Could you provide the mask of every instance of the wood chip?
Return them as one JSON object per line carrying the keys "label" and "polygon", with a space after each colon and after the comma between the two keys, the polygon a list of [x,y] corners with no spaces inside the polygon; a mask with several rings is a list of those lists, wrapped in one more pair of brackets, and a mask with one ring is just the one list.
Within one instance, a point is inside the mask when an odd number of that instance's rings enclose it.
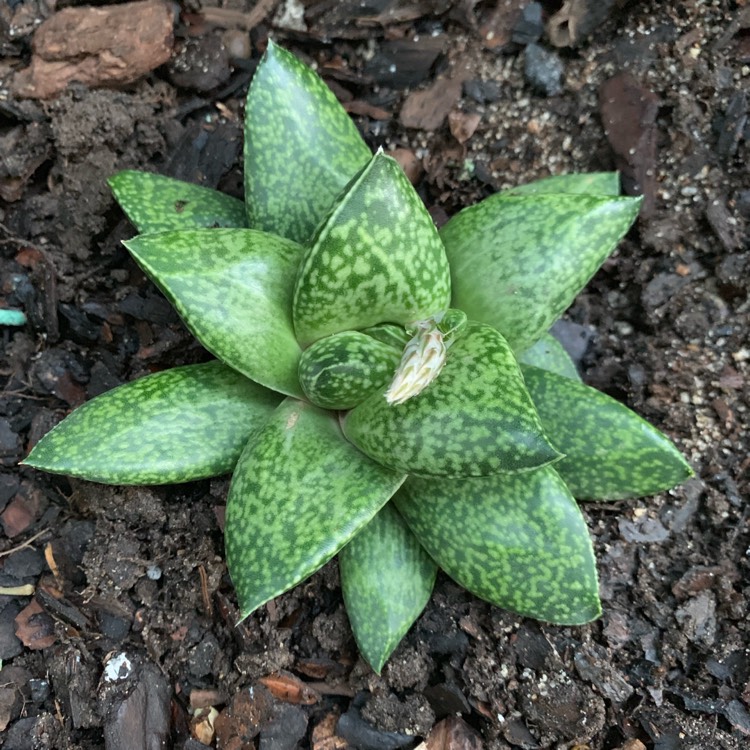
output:
{"label": "wood chip", "polygon": [[54,622],[35,598],[15,617],[16,627],[16,635],[26,647],[32,650],[40,650],[52,646],[56,641]]}
{"label": "wood chip", "polygon": [[478,733],[461,719],[456,717],[449,717],[436,724],[433,728],[425,742],[426,750],[481,750],[483,743]]}
{"label": "wood chip", "polygon": [[463,76],[452,78],[438,78],[426,89],[412,92],[405,100],[400,113],[400,122],[404,127],[431,131],[436,130],[442,125],[449,113],[457,104],[461,96]]}
{"label": "wood chip", "polygon": [[657,95],[643,86],[629,73],[619,73],[602,84],[599,94],[600,113],[607,137],[615,155],[617,169],[622,173],[623,188],[627,194],[644,196],[642,216],[647,217],[653,214],[656,182],[656,147],[658,131],[656,121],[660,101]]}
{"label": "wood chip", "polygon": [[273,696],[282,701],[294,704],[311,705],[318,702],[320,698],[319,694],[310,688],[298,678],[288,673],[281,671],[267,676],[260,679],[259,682],[265,686]]}
{"label": "wood chip", "polygon": [[481,120],[481,115],[478,113],[465,113],[457,110],[453,110],[448,115],[449,127],[453,136],[460,144],[464,144],[472,137],[478,126]]}
{"label": "wood chip", "polygon": [[33,53],[31,65],[17,74],[12,85],[17,96],[32,98],[51,98],[62,92],[71,81],[76,80],[90,87],[131,83],[169,60],[172,51],[174,12],[170,6],[158,0],[145,0],[100,8],[94,7],[66,8],[50,17],[35,32],[32,45]]}

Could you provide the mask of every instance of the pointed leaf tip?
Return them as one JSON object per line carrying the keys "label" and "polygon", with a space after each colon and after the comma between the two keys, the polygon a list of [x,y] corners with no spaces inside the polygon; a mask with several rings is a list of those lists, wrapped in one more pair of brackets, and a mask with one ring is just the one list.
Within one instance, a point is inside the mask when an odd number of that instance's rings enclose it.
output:
{"label": "pointed leaf tip", "polygon": [[593,547],[580,509],[562,480],[551,466],[519,474],[457,480],[441,480],[409,478],[394,500],[399,511],[419,541],[442,569],[467,590],[500,607],[523,615],[558,624],[579,625],[595,619],[601,612]]}
{"label": "pointed leaf tip", "polygon": [[182,482],[223,474],[232,470],[247,440],[263,423],[279,402],[278,395],[254,383],[219,361],[175,368],[125,384],[97,397],[75,410],[36,444],[24,463],[42,470],[109,484],[164,484]]}
{"label": "pointed leaf tip", "polygon": [[437,567],[408,528],[393,504],[389,502],[375,517],[339,554],[339,564],[343,594],[348,615],[359,650],[378,675],[383,666],[428,602],[436,577]]}
{"label": "pointed leaf tip", "polygon": [[387,469],[371,461],[343,438],[336,417],[311,405],[290,398],[285,400],[242,454],[233,475],[227,506],[225,541],[228,567],[237,593],[243,617],[311,575],[335,555],[352,537],[366,525],[402,484],[405,475]]}
{"label": "pointed leaf tip", "polygon": [[429,213],[398,165],[390,156],[376,155],[352,182],[319,229],[301,264],[295,288],[293,318],[298,339],[305,346],[324,336],[346,330],[367,328],[386,321],[403,325],[428,318],[448,309],[450,297],[450,272],[442,243]]}
{"label": "pointed leaf tip", "polygon": [[294,281],[303,249],[294,242],[267,233],[244,229],[202,229],[140,236],[124,243],[147,274],[162,290],[175,307],[191,331],[210,352],[252,380],[281,393],[302,396],[297,371],[301,351],[292,330],[291,305]]}
{"label": "pointed leaf tip", "polygon": [[461,211],[442,228],[441,234],[451,266],[453,305],[465,311],[470,318],[492,325],[506,337],[515,351],[522,351],[535,343],[571,303],[609,255],[636,219],[641,202],[640,198],[601,196],[582,194],[512,194],[500,193]]}
{"label": "pointed leaf tip", "polygon": [[456,340],[448,351],[445,364],[437,378],[418,395],[399,405],[389,405],[382,393],[376,393],[346,415],[343,425],[346,436],[365,453],[386,466],[417,475],[455,477],[488,475],[500,472],[528,470],[557,460],[561,457],[547,439],[524,384],[518,365],[507,343],[498,332],[486,325],[470,322],[465,333]]}
{"label": "pointed leaf tip", "polygon": [[270,42],[250,85],[246,104],[244,162],[245,198],[250,226],[301,242],[306,243],[338,194],[369,159],[371,154],[351,119],[326,84],[310,69],[289,52]]}

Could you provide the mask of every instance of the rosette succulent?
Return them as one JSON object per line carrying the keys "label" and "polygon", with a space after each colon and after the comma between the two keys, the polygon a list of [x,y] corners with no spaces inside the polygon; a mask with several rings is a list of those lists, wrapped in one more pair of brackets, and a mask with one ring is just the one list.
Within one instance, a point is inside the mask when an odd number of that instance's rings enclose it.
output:
{"label": "rosette succulent", "polygon": [[245,114],[245,202],[204,188],[147,173],[123,171],[110,180],[115,196],[140,234],[125,243],[137,262],[171,301],[191,331],[216,359],[149,375],[99,396],[71,413],[35,446],[25,463],[40,469],[115,484],[183,482],[232,472],[225,525],[226,559],[243,617],[302,581],[339,553],[343,597],[362,656],[378,671],[427,603],[439,568],[472,593],[502,608],[556,624],[584,624],[601,614],[594,555],[577,499],[618,499],[646,495],[672,487],[692,472],[670,440],[620,403],[582,383],[570,359],[548,330],[612,251],[638,215],[640,199],[620,196],[616,173],[552,177],[494,195],[454,216],[440,231],[396,162],[381,151],[372,154],[348,116],[319,77],[284,49],[270,43],[250,85]]}

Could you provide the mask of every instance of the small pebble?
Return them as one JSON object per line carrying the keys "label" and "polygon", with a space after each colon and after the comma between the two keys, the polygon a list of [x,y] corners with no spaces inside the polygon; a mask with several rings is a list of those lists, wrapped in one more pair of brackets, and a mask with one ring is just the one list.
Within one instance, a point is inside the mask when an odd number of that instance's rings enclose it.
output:
{"label": "small pebble", "polygon": [[526,80],[538,91],[546,96],[555,96],[562,93],[562,87],[561,80],[564,70],[562,61],[557,54],[537,44],[529,44],[526,48],[525,54],[524,73]]}

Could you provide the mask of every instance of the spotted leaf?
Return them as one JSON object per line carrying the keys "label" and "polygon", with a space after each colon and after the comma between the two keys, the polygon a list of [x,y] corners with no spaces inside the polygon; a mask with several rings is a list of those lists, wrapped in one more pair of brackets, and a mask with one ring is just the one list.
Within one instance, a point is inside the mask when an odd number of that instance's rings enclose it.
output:
{"label": "spotted leaf", "polygon": [[553,372],[557,374],[577,381],[581,379],[575,364],[560,342],[547,332],[537,342],[517,356],[519,363],[529,365]]}
{"label": "spotted leaf", "polygon": [[347,612],[359,651],[378,674],[388,658],[424,608],[431,594],[438,568],[411,532],[393,505],[389,502],[375,517],[338,555],[343,595]]}
{"label": "spotted leaf", "polygon": [[555,466],[575,497],[582,499],[617,499],[649,495],[670,488],[689,478],[693,473],[687,462],[667,437],[625,406],[606,395],[584,384],[535,367],[523,366],[525,382],[539,413],[543,425],[557,448],[566,456]]}
{"label": "spotted leaf", "polygon": [[530,398],[524,387],[520,370],[507,344],[499,333],[488,326],[470,322],[465,333],[456,340],[448,351],[445,365],[437,378],[418,395],[399,405],[388,405],[382,392],[374,394],[348,414],[343,423],[345,434],[360,450],[385,466],[419,475],[456,477],[489,475],[499,472],[528,470],[548,463],[561,457],[548,442]]}
{"label": "spotted leaf", "polygon": [[562,480],[551,466],[525,473],[459,480],[430,480],[410,477],[394,499],[397,508],[419,541],[442,569],[470,592],[502,608],[541,620],[568,625],[582,624],[598,617],[601,611],[593,550],[584,519],[575,501]]}
{"label": "spotted leaf", "polygon": [[303,352],[299,367],[299,379],[306,396],[313,403],[323,408],[338,410],[350,409],[362,402],[372,393],[380,389],[389,382],[399,361],[399,351],[361,332],[355,331],[346,331],[319,340]]}
{"label": "spotted leaf", "polygon": [[240,228],[247,226],[245,207],[242,201],[215,190],[160,175],[132,170],[124,170],[109,179],[108,183],[117,201],[139,232],[150,233],[184,229],[219,227]]}
{"label": "spotted leaf", "polygon": [[110,484],[168,484],[225,474],[233,469],[248,439],[265,421],[281,400],[278,395],[249,380],[222,363],[214,361],[206,364],[185,366],[150,375],[118,387],[93,399],[74,411],[38,442],[24,463],[43,470]]}
{"label": "spotted leaf", "polygon": [[294,242],[254,230],[230,229],[204,229],[138,236],[124,243],[141,266],[159,286],[181,315],[192,332],[210,352],[249,378],[272,389],[288,395],[303,395],[296,375],[301,349],[295,340],[290,313],[294,279],[303,248]]}
{"label": "spotted leaf", "polygon": [[295,288],[293,319],[298,338],[304,346],[324,336],[350,329],[360,329],[386,322],[404,325],[428,318],[445,310],[450,300],[450,275],[444,250],[436,229],[421,200],[395,161],[381,153],[376,155],[352,183],[320,228],[301,265]]}
{"label": "spotted leaf", "polygon": [[228,567],[237,593],[243,618],[264,603],[305,579],[329,560],[367,524],[401,485],[405,475],[384,468],[365,457],[342,437],[336,417],[309,404],[287,398],[242,454],[233,475],[227,506],[225,541]]}
{"label": "spotted leaf", "polygon": [[562,194],[509,194],[501,193],[463,210],[442,227],[441,234],[450,263],[454,306],[465,311],[470,318],[492,325],[504,335],[515,351],[522,351],[536,342],[569,305],[609,255],[636,218],[641,198]]}
{"label": "spotted leaf", "polygon": [[245,195],[249,226],[306,243],[339,193],[359,170],[369,161],[371,154],[352,121],[325,83],[309,68],[288,52],[269,41],[268,48],[256,71],[249,89],[246,106],[244,163]]}
{"label": "spotted leaf", "polygon": [[620,181],[618,172],[601,172],[597,173],[580,173],[557,175],[537,180],[503,191],[503,195],[539,194],[544,193],[586,194],[604,196],[618,196],[620,192]]}

